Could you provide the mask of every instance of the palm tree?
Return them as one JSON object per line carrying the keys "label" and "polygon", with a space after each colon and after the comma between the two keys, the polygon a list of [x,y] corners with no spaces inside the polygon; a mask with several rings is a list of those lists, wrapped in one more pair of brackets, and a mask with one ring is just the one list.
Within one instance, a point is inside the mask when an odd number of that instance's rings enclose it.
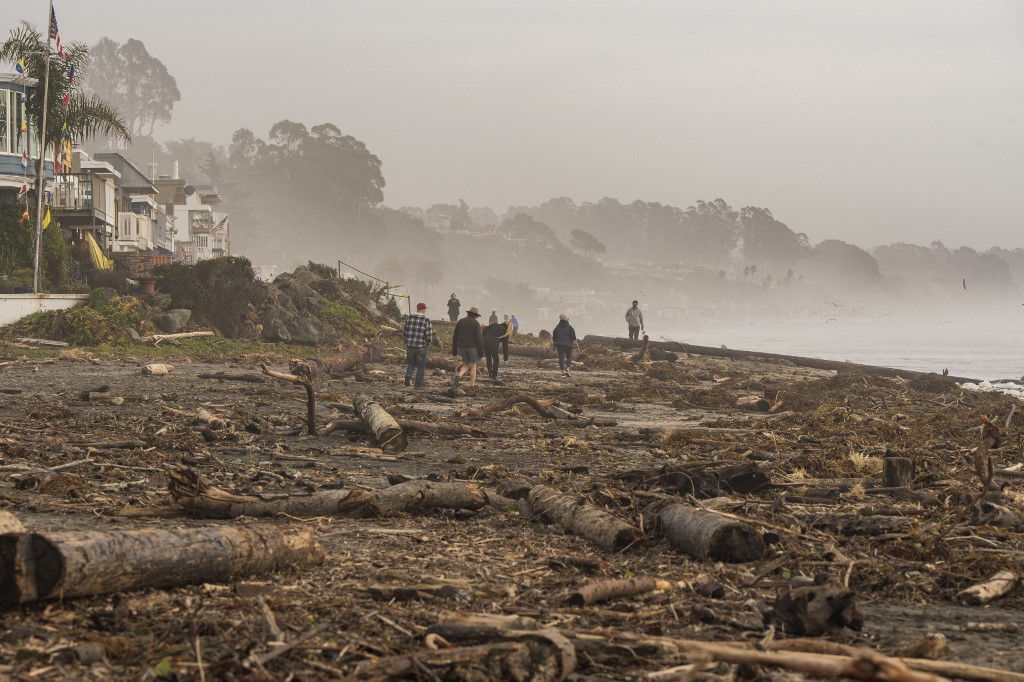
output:
{"label": "palm tree", "polygon": [[[41,81],[34,94],[27,100],[27,114],[36,132],[42,128],[42,81],[49,59],[48,114],[43,149],[55,149],[65,137],[73,144],[100,136],[108,136],[124,142],[131,142],[131,133],[120,113],[108,103],[95,95],[86,95],[82,87],[87,71],[90,47],[76,41],[65,46],[66,60],[58,57],[52,46],[48,49],[46,34],[42,34],[24,21],[21,26],[10,30],[9,38],[0,45],[0,62],[13,63],[24,58],[28,75]],[[69,96],[68,105],[63,105],[64,98]],[[70,74],[73,67],[75,72],[73,82]]]}

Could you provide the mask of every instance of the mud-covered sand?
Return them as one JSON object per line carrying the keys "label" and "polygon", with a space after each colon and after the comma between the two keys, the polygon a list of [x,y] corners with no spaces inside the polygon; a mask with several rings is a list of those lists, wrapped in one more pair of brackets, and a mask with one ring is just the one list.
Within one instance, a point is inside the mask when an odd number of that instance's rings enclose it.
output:
{"label": "mud-covered sand", "polygon": [[[453,399],[446,397],[450,375],[431,370],[423,392],[404,387],[398,352],[343,378],[317,377],[318,418],[350,414],[355,394],[367,392],[399,419],[473,425],[487,437],[411,437],[405,453],[386,455],[367,436],[339,431],[327,436],[277,435],[302,426],[306,408],[302,387],[273,380],[249,383],[198,378],[206,372],[256,373],[261,360],[286,372],[287,348],[212,363],[188,355],[188,343],[166,360],[175,367],[167,376],[142,376],[141,367],[154,359],[90,359],[84,351],[25,358],[17,348],[0,351],[0,508],[13,512],[33,531],[162,528],[253,523],[252,519],[205,521],[192,519],[169,499],[165,469],[184,462],[211,484],[240,493],[299,493],[339,486],[384,488],[389,478],[432,476],[493,487],[512,478],[525,478],[592,502],[644,530],[643,538],[618,552],[606,551],[516,510],[441,511],[376,518],[273,519],[313,525],[327,555],[323,564],[235,581],[27,604],[0,614],[0,674],[15,679],[339,679],[386,656],[427,652],[423,635],[443,611],[524,615],[568,633],[600,634],[610,643],[623,633],[724,642],[760,642],[766,632],[762,613],[783,590],[819,579],[850,585],[864,619],[861,631],[844,630],[821,638],[890,654],[930,633],[944,634],[949,647],[942,659],[1024,671],[1019,639],[1024,620],[1020,588],[990,606],[961,606],[956,593],[1000,570],[1024,570],[1024,528],[995,526],[977,503],[981,488],[969,454],[980,442],[981,415],[1003,422],[1014,401],[1006,396],[965,392],[944,381],[909,382],[759,363],[692,358],[636,366],[625,353],[593,348],[569,380],[536,359],[515,357],[500,370],[505,386],[480,385]],[[771,541],[764,559],[743,565],[700,562],[685,556],[659,534],[656,507],[683,490],[620,473],[669,465],[705,465],[711,470],[723,463],[758,463],[772,483],[746,495],[724,490],[715,507],[752,521]],[[724,597],[708,597],[685,587],[581,607],[568,606],[567,594],[590,580],[648,575],[690,583],[708,573],[724,586]],[[579,653],[574,679],[633,679],[686,661],[625,646]],[[560,404],[607,427],[544,419],[524,404],[477,420],[458,414],[519,392]],[[914,500],[879,490],[883,455],[905,455],[915,460]],[[997,475],[998,505],[1012,514],[1024,514],[1021,478]],[[230,422],[209,441],[185,416],[200,407]],[[1015,420],[995,458],[996,469],[1023,461]],[[259,600],[269,607],[291,647],[274,657]],[[733,406],[739,395],[759,394],[775,405],[773,413],[748,413]],[[595,574],[552,561],[552,557],[587,555],[603,560]],[[725,663],[709,666],[696,679],[729,679],[752,672]],[[450,588],[398,599],[378,588],[429,584]],[[898,528],[850,530],[856,518],[899,518]],[[124,401],[82,400],[79,393],[102,386]],[[415,677],[445,680],[446,670],[422,664]],[[102,444],[130,440],[145,444],[133,449],[109,449]],[[764,667],[760,679],[801,679]],[[100,644],[91,656],[72,651],[87,641]],[[85,460],[55,472],[46,469]]]}

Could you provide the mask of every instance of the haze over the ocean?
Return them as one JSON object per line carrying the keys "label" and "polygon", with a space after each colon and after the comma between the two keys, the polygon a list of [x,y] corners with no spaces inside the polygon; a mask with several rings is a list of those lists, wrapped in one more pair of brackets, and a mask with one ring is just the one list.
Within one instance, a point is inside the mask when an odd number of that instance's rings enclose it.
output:
{"label": "haze over the ocean", "polygon": [[329,120],[365,142],[384,162],[388,205],[424,205],[457,198],[502,210],[512,203],[533,205],[558,194],[591,201],[606,196],[687,205],[696,199],[723,196],[736,205],[765,205],[811,239],[844,238],[867,247],[899,240],[989,246],[1023,246],[1024,203],[1019,200],[1024,152],[1024,4],[1017,2],[732,2],[612,2],[346,1],[184,1],[153,5],[151,21],[115,21],[143,11],[135,0],[94,0],[57,4],[65,40],[140,39],[177,79],[182,95],[169,126],[156,129],[159,139],[196,137],[226,144],[240,126],[264,136],[272,123],[287,118],[311,125]]}

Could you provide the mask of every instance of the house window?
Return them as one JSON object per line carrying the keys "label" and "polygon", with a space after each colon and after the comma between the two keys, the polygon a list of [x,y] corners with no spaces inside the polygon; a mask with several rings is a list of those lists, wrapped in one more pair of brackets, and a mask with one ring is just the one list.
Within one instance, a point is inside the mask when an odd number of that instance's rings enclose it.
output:
{"label": "house window", "polygon": [[10,92],[6,90],[0,90],[0,153],[10,153],[10,142],[8,116]]}

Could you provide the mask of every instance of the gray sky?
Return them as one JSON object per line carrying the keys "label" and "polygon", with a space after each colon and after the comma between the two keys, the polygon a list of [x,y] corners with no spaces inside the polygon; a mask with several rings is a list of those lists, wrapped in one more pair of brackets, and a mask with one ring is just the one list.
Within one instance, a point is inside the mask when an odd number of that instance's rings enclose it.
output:
{"label": "gray sky", "polygon": [[938,238],[953,246],[1024,246],[1024,169],[1024,3],[872,0],[854,2],[786,1],[484,1],[180,0],[140,5],[139,0],[56,0],[62,38],[93,43],[105,34],[120,43],[134,36],[168,67],[183,94],[171,125],[157,129],[158,138],[194,137],[224,144],[242,126],[265,138],[271,124],[285,118],[311,125],[329,121],[365,142],[383,161],[388,206],[465,201],[499,210],[567,194],[578,202],[612,196],[626,202],[640,199],[683,206],[721,196],[735,206],[762,205],[813,241],[836,237],[868,247],[899,240],[925,243]]}

